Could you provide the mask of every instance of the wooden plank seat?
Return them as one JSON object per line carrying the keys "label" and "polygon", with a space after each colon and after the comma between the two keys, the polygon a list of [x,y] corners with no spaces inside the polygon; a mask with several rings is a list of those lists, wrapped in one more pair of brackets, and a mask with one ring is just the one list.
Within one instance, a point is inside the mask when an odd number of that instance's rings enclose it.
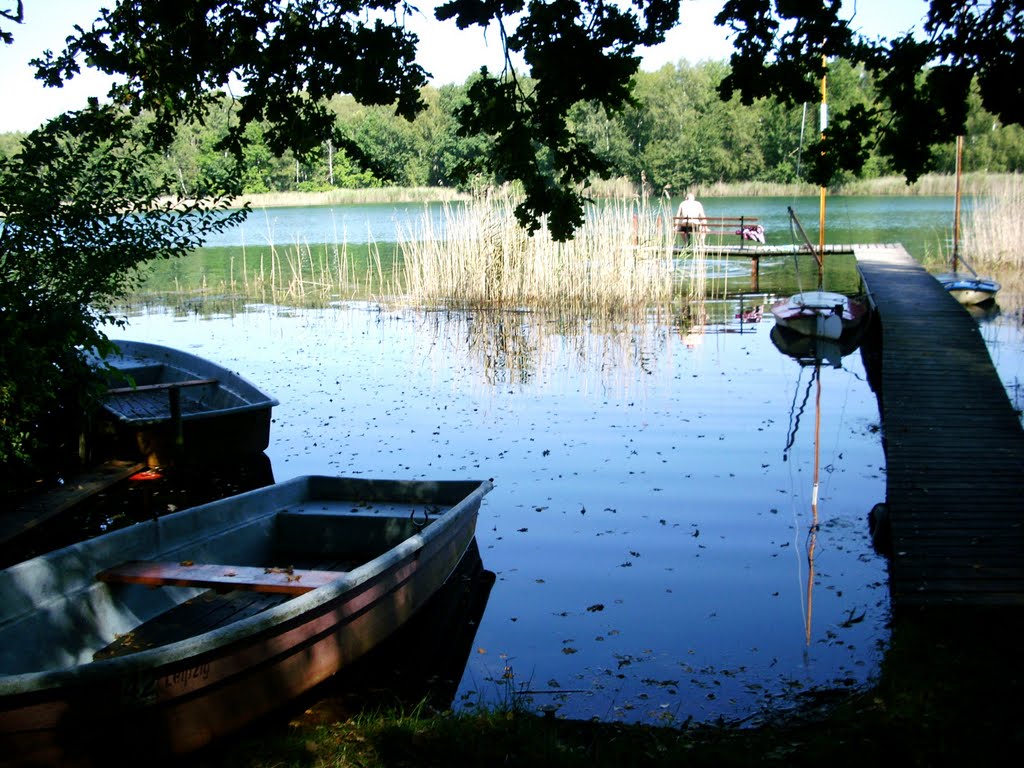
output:
{"label": "wooden plank seat", "polygon": [[158,383],[133,386],[112,388],[107,390],[107,395],[123,395],[143,392],[164,391],[181,388],[211,385],[219,384],[219,380],[215,378],[202,378]]}
{"label": "wooden plank seat", "polygon": [[345,575],[346,571],[243,566],[184,562],[130,561],[98,573],[96,579],[108,583],[141,584],[155,587],[164,586],[183,586],[213,588],[220,591],[237,590],[298,595],[332,582]]}

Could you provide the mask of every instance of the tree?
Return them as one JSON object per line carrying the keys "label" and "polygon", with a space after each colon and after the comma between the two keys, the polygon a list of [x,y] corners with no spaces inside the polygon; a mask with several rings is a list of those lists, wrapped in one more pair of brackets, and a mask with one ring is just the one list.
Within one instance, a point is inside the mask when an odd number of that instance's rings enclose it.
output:
{"label": "tree", "polygon": [[1024,68],[1024,4],[1018,0],[932,0],[921,40],[908,33],[894,39],[865,40],[852,32],[850,21],[841,17],[842,0],[824,0],[818,5],[788,0],[726,0],[715,22],[735,32],[735,51],[731,58],[732,73],[722,82],[721,94],[741,93],[745,104],[759,97],[773,96],[793,105],[817,100],[816,87],[826,69],[828,58],[861,63],[873,80],[881,101],[877,107],[856,103],[834,112],[824,140],[811,148],[808,156],[814,159],[812,180],[825,186],[844,170],[859,174],[873,145],[892,160],[893,167],[911,182],[934,166],[933,146],[949,144],[964,131],[971,84],[976,79],[984,107],[1006,124],[1020,124],[1024,118],[1022,95]]}
{"label": "tree", "polygon": [[[202,119],[212,94],[242,82],[237,121],[224,143],[240,157],[248,124],[265,120],[267,145],[278,155],[290,148],[300,155],[327,145],[363,160],[357,143],[336,131],[324,102],[335,93],[349,93],[362,104],[392,106],[399,115],[412,119],[422,107],[420,92],[426,74],[415,61],[417,37],[403,26],[413,7],[405,0],[147,0],[121,0],[88,30],[79,27],[64,51],[38,62],[45,82],[56,85],[77,73],[83,63],[124,79],[110,92],[116,102],[136,112],[153,110],[158,134],[182,119]],[[736,49],[720,89],[724,97],[738,92],[746,105],[767,96],[795,105],[815,100],[826,57],[862,64],[883,98],[878,106],[855,103],[834,112],[826,143],[809,148],[814,181],[826,183],[845,171],[859,174],[875,146],[911,181],[932,167],[932,146],[947,144],[964,129],[970,83],[977,79],[983,106],[1005,124],[1020,124],[1024,115],[1024,42],[1018,38],[1024,18],[1019,0],[933,0],[921,39],[908,35],[889,40],[869,40],[855,34],[839,0],[811,3],[788,0],[726,0],[715,22],[734,31]],[[490,139],[474,170],[523,183],[527,196],[517,215],[532,230],[544,214],[554,237],[568,238],[582,219],[582,188],[591,176],[608,173],[607,162],[573,126],[572,111],[580,103],[616,116],[631,103],[630,85],[639,68],[638,46],[657,44],[678,21],[679,0],[631,0],[630,4],[588,0],[449,0],[435,10],[438,19],[454,21],[461,29],[498,22],[508,57],[519,54],[529,69],[525,78],[508,64],[502,73],[479,72],[458,115],[463,136],[485,135]],[[21,20],[21,2],[6,18]]]}
{"label": "tree", "polygon": [[[36,61],[43,82],[57,87],[88,65],[116,77],[110,109],[92,109],[28,136],[23,152],[0,165],[0,215],[4,215],[3,278],[29,291],[23,322],[72,309],[74,332],[58,329],[64,348],[45,347],[54,359],[33,358],[34,371],[48,372],[71,347],[96,341],[92,303],[120,289],[150,253],[177,254],[225,219],[204,219],[200,208],[182,209],[200,218],[169,217],[150,230],[137,213],[156,203],[158,190],[141,180],[121,152],[132,141],[139,168],[172,143],[179,123],[204,124],[217,101],[239,88],[217,156],[234,158],[222,189],[239,189],[246,149],[262,142],[278,158],[292,150],[299,166],[325,149],[365,164],[367,151],[338,127],[328,106],[329,98],[343,92],[365,106],[387,106],[410,121],[424,108],[420,93],[427,77],[416,61],[417,38],[403,23],[414,10],[407,0],[119,0],[87,29],[79,25],[64,50]],[[745,105],[770,97],[792,105],[813,102],[830,58],[860,64],[882,98],[878,104],[853,100],[839,110],[820,144],[809,147],[813,180],[824,185],[843,172],[860,173],[875,146],[911,181],[932,166],[934,145],[948,145],[965,126],[970,85],[976,81],[982,106],[1004,125],[1023,124],[1024,53],[1022,0],[932,0],[922,39],[865,40],[854,33],[839,0],[725,0],[716,22],[736,32],[731,68],[718,87],[723,99],[737,94]],[[583,220],[583,188],[594,175],[606,176],[611,165],[592,145],[594,133],[573,119],[581,105],[613,119],[633,107],[632,85],[639,68],[638,46],[658,44],[678,21],[679,0],[448,0],[435,15],[464,29],[497,21],[507,56],[502,73],[480,69],[457,110],[459,139],[479,140],[472,156],[461,158],[464,174],[486,173],[498,181],[519,180],[526,194],[516,217],[533,232],[545,221],[555,239],[568,239]],[[730,173],[730,161],[749,147],[742,135],[751,131],[719,104],[707,111],[728,135],[731,151],[702,159],[693,176]],[[113,280],[84,293],[32,265],[36,260],[55,269],[70,245],[83,248],[82,273],[109,270]],[[97,246],[96,230],[83,229],[88,218],[118,221],[122,257]],[[61,175],[50,199],[29,195],[34,162]],[[24,20],[21,0],[0,10],[0,42],[12,40],[11,26]],[[26,422],[5,413],[0,424],[16,454]],[[120,205],[111,207],[91,193],[91,172],[116,173],[101,184]],[[118,110],[152,117],[145,136],[132,135]],[[5,285],[0,310],[13,319],[19,303],[15,290]],[[645,142],[643,116],[632,111],[628,135]],[[173,223],[205,221],[183,239]],[[105,140],[121,168],[102,161]],[[65,220],[54,206],[82,214],[81,220]],[[517,73],[509,62],[520,55],[529,71]],[[91,136],[68,134],[71,129],[97,132]],[[65,167],[55,154],[69,152]]]}
{"label": "tree", "polygon": [[[265,120],[267,145],[278,155],[290,148],[301,156],[328,141],[358,160],[361,148],[333,126],[325,101],[336,93],[347,93],[365,105],[392,105],[397,113],[411,120],[421,108],[420,89],[426,82],[425,72],[415,61],[417,37],[403,26],[412,8],[405,0],[263,0],[121,0],[88,30],[78,26],[65,51],[39,60],[41,78],[55,86],[76,75],[82,63],[122,78],[111,91],[112,100],[137,114],[152,111],[154,138],[169,141],[178,120],[202,120],[214,93],[242,85],[236,122],[224,142],[240,158],[247,124]],[[636,0],[622,5],[596,0],[451,0],[437,9],[438,19],[453,19],[461,29],[522,14],[515,31],[502,39],[510,53],[521,53],[531,70],[529,82],[518,77],[511,67],[497,76],[482,70],[460,115],[463,133],[490,135],[489,154],[480,161],[501,180],[520,180],[527,193],[518,218],[533,230],[544,214],[554,237],[566,239],[582,220],[581,186],[605,165],[567,124],[566,115],[577,102],[592,102],[613,113],[628,102],[630,82],[640,66],[637,46],[659,43],[678,18],[678,0]]]}
{"label": "tree", "polygon": [[138,267],[148,261],[185,254],[210,234],[235,224],[242,212],[225,212],[223,198],[204,206],[156,201],[166,184],[154,185],[152,166],[160,157],[148,151],[130,119],[113,108],[95,107],[61,116],[25,137],[17,155],[0,159],[0,478],[7,482],[30,465],[44,463],[53,472],[76,453],[78,431],[94,372],[85,352],[108,349],[101,326],[118,321],[109,306],[139,278]]}
{"label": "tree", "polygon": [[[345,92],[366,105],[388,105],[410,120],[423,107],[419,92],[426,75],[415,60],[417,39],[403,24],[412,7],[404,0],[263,0],[121,0],[88,31],[80,27],[64,52],[43,58],[40,71],[48,83],[58,84],[77,72],[81,62],[124,78],[111,92],[116,102],[136,111],[153,110],[158,131],[183,118],[201,119],[211,92],[230,89],[237,79],[243,86],[237,122],[225,142],[240,156],[248,123],[266,120],[267,143],[277,155],[290,148],[300,155],[326,143],[360,161],[360,147],[336,130],[324,105],[329,96]],[[1024,116],[1021,0],[933,0],[921,39],[908,35],[889,40],[867,40],[855,34],[839,0],[810,3],[787,0],[725,0],[716,21],[736,33],[730,72],[719,88],[724,98],[737,92],[747,105],[764,96],[795,104],[814,101],[827,58],[862,64],[882,97],[878,106],[855,103],[834,112],[826,143],[809,147],[813,180],[826,184],[843,172],[860,173],[874,146],[892,160],[893,167],[913,180],[932,167],[932,146],[949,143],[965,126],[969,85],[976,77],[984,107],[1005,124],[1020,124]],[[678,21],[679,0],[633,0],[629,4],[587,0],[449,0],[435,10],[438,19],[454,21],[461,29],[498,22],[508,58],[518,53],[530,69],[524,78],[508,64],[502,73],[479,72],[458,115],[462,134],[490,137],[474,170],[522,183],[527,196],[516,215],[533,230],[544,215],[554,237],[567,239],[582,219],[582,188],[591,176],[607,174],[607,162],[573,126],[570,113],[581,102],[615,116],[631,103],[630,85],[639,68],[638,46],[657,44]]]}

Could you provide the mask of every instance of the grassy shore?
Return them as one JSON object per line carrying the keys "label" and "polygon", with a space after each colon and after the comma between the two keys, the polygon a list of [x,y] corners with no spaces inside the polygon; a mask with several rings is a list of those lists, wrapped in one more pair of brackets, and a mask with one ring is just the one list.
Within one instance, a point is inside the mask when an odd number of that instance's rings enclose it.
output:
{"label": "grassy shore", "polygon": [[[254,208],[433,202],[451,202],[471,199],[472,194],[446,187],[382,187],[366,189],[335,189],[317,192],[285,192],[241,195],[236,201],[239,206],[247,202]],[[831,194],[861,196],[921,196],[954,195],[955,177],[947,174],[928,174],[909,186],[902,177],[887,177],[865,180],[852,180],[830,189]],[[811,184],[784,184],[764,182],[718,182],[696,185],[693,190],[700,197],[772,197],[815,196],[819,190]],[[978,174],[965,174],[962,180],[962,192],[966,196],[997,194],[1017,177],[1012,174]],[[597,180],[585,191],[589,196],[602,199],[641,196],[640,187],[626,179],[613,179],[608,181]],[[657,196],[654,190],[648,190],[649,196]]]}
{"label": "grassy shore", "polygon": [[349,717],[317,717],[299,710],[291,717],[264,724],[237,744],[202,755],[196,765],[236,768],[332,767],[391,768],[398,766],[550,766],[570,768],[621,768],[625,766],[868,766],[881,763],[902,766],[976,766],[1005,764],[1024,747],[1024,727],[1020,719],[1020,699],[1024,690],[1019,640],[1022,625],[1020,611],[979,614],[952,614],[910,617],[898,623],[878,684],[870,690],[847,693],[817,692],[800,712],[766,714],[756,727],[712,724],[673,728],[564,720],[531,714],[513,706],[483,713],[461,714],[434,711],[425,706],[359,713]]}

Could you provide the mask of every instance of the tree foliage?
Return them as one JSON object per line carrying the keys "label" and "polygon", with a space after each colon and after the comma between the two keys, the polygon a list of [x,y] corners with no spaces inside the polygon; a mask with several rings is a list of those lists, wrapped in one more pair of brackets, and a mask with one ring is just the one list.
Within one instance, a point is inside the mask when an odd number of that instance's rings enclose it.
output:
{"label": "tree foliage", "polygon": [[[60,118],[25,138],[21,152],[0,162],[0,246],[3,376],[0,400],[0,461],[28,456],[38,420],[53,412],[59,381],[81,349],[102,340],[103,302],[125,287],[138,263],[184,252],[211,230],[233,221],[216,210],[157,206],[160,191],[221,196],[291,180],[316,187],[371,172],[376,180],[404,183],[480,176],[521,183],[526,194],[516,216],[533,231],[544,221],[554,238],[568,239],[582,220],[585,184],[624,167],[634,176],[650,171],[663,184],[711,180],[746,171],[790,177],[798,160],[782,139],[792,127],[792,106],[816,101],[821,78],[830,70],[840,86],[832,121],[807,154],[812,179],[824,185],[845,174],[887,167],[914,179],[931,168],[972,116],[971,99],[1008,126],[1024,121],[1023,0],[932,0],[923,33],[870,41],[857,34],[841,0],[724,0],[716,21],[736,35],[729,69],[658,72],[664,84],[639,75],[639,47],[660,43],[679,18],[679,0],[447,0],[434,14],[464,29],[498,23],[507,57],[503,72],[478,71],[463,90],[443,93],[446,112],[432,124],[443,141],[427,147],[417,125],[398,128],[381,110],[411,121],[425,109],[426,73],[416,61],[418,39],[405,25],[414,8],[408,0],[115,0],[89,27],[77,26],[64,51],[48,52],[36,62],[41,80],[58,87],[88,66],[114,76],[110,106]],[[21,0],[0,9],[0,44],[9,42],[25,11]],[[343,94],[371,110],[341,121],[330,100]],[[705,99],[707,83],[717,80],[722,101]],[[509,63],[518,55],[528,70],[520,73]]]}
{"label": "tree foliage", "polygon": [[[367,105],[391,105],[399,115],[411,119],[423,106],[419,93],[427,76],[415,59],[417,36],[404,27],[413,6],[402,0],[121,0],[89,29],[77,27],[65,50],[37,61],[42,79],[56,86],[77,74],[83,63],[119,78],[109,96],[136,114],[152,112],[154,137],[169,143],[178,120],[203,120],[217,92],[239,87],[237,118],[223,144],[241,158],[249,124],[264,121],[267,143],[277,156],[290,149],[301,156],[327,142],[361,161],[359,142],[335,130],[325,100],[342,92]],[[539,216],[547,214],[553,235],[568,238],[583,217],[579,185],[604,170],[602,161],[568,124],[565,117],[576,103],[592,102],[614,112],[628,102],[631,79],[639,68],[638,46],[659,43],[678,18],[678,0],[634,0],[626,5],[599,0],[451,0],[438,8],[437,16],[465,28],[520,15],[514,31],[502,39],[510,54],[521,53],[531,71],[526,81],[509,68],[497,75],[482,70],[459,114],[462,135],[484,134],[490,139],[479,161],[502,180],[517,179],[526,188],[526,200],[517,215],[533,230]]]}
{"label": "tree foliage", "polygon": [[842,0],[826,0],[814,5],[793,0],[726,0],[715,22],[735,32],[735,50],[731,58],[732,71],[722,84],[723,96],[739,91],[746,104],[756,97],[771,96],[793,105],[815,100],[814,89],[826,72],[826,59],[842,59],[862,64],[880,96],[876,105],[852,104],[834,112],[825,135],[814,149],[813,181],[826,185],[842,171],[861,172],[873,146],[890,159],[894,168],[911,182],[933,167],[933,146],[950,143],[965,130],[972,81],[978,83],[983,106],[1005,124],[1021,125],[1024,114],[1020,92],[1024,84],[1024,40],[1019,36],[1024,19],[1024,5],[1018,0],[932,0],[921,37],[910,33],[891,39],[866,39],[853,33],[850,20],[842,15]]}
{"label": "tree foliage", "polygon": [[155,158],[145,148],[133,121],[116,109],[96,107],[57,118],[25,138],[17,155],[0,159],[0,466],[4,480],[30,462],[53,464],[67,443],[77,450],[77,437],[92,371],[85,356],[90,349],[107,349],[101,326],[118,320],[109,310],[110,304],[138,278],[138,267],[149,260],[179,256],[193,249],[209,234],[233,225],[242,212],[225,212],[222,199],[203,207],[157,201],[164,187],[144,160]]}
{"label": "tree foliage", "polygon": [[[301,159],[327,145],[371,169],[375,160],[384,179],[400,176],[375,153],[382,146],[408,147],[408,138],[367,123],[356,135],[338,130],[327,107],[328,98],[343,92],[362,104],[386,106],[410,120],[425,106],[420,94],[427,75],[416,61],[417,38],[404,24],[415,8],[402,0],[121,0],[89,29],[79,27],[63,52],[47,55],[38,63],[45,82],[57,85],[77,73],[84,63],[120,78],[109,95],[135,113],[152,112],[154,133],[169,142],[177,121],[203,120],[217,93],[240,88],[232,126],[221,141],[240,158],[250,139],[249,126],[260,122],[266,144],[277,157],[289,149]],[[834,110],[828,132],[808,154],[813,181],[826,185],[846,173],[860,174],[868,163],[892,168],[913,180],[934,166],[934,149],[964,131],[971,82],[977,82],[983,106],[1005,124],[1020,124],[1024,113],[1020,94],[1024,56],[1019,36],[1022,19],[1020,0],[932,0],[923,31],[890,39],[867,39],[856,33],[856,7],[838,0],[724,0],[716,22],[734,32],[735,51],[719,90],[726,101],[735,93],[747,105],[770,98],[792,105],[815,101],[828,61],[844,60],[861,67],[879,94],[875,103],[853,102]],[[638,73],[639,47],[659,43],[680,18],[678,0],[633,0],[624,4],[599,0],[447,0],[435,14],[465,30],[497,22],[508,61],[520,56],[529,71],[478,72],[456,114],[459,136],[484,138],[476,153],[462,157],[456,169],[463,179],[485,171],[500,181],[519,180],[527,193],[517,216],[532,230],[543,215],[556,238],[569,238],[582,217],[582,187],[589,178],[610,173],[608,161],[573,118],[582,105],[613,118],[635,106],[632,87]],[[707,173],[743,152],[756,161],[742,135],[752,127],[722,119],[733,147],[718,158],[696,156],[694,173]],[[661,154],[668,160],[680,150],[666,145]],[[377,135],[367,155],[365,136]]]}

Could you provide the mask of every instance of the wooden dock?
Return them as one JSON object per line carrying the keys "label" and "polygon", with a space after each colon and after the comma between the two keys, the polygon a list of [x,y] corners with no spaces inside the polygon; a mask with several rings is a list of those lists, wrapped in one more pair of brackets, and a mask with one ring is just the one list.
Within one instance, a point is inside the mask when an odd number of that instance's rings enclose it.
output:
{"label": "wooden dock", "polygon": [[894,613],[918,608],[1024,606],[1024,430],[992,362],[975,320],[900,246],[853,246],[858,267],[881,323],[880,374],[876,385],[886,450],[887,480],[885,515],[891,538],[890,587]]}
{"label": "wooden dock", "polygon": [[0,517],[0,546],[4,546],[72,508],[84,500],[118,483],[144,468],[143,464],[133,461],[111,460],[83,475],[73,478],[66,484],[39,494],[31,498],[14,510],[5,511]]}
{"label": "wooden dock", "polygon": [[[698,252],[705,258],[745,258],[750,260],[751,273],[751,292],[760,291],[760,263],[762,258],[784,257],[801,253],[813,259],[813,252],[804,245],[767,245],[740,241],[739,243],[724,243],[721,238],[709,238],[699,248]],[[846,244],[827,244],[823,249],[824,254],[839,254],[848,255],[856,248],[870,246],[857,246]],[[694,255],[694,248],[676,245],[673,249],[673,257],[680,258]]]}

